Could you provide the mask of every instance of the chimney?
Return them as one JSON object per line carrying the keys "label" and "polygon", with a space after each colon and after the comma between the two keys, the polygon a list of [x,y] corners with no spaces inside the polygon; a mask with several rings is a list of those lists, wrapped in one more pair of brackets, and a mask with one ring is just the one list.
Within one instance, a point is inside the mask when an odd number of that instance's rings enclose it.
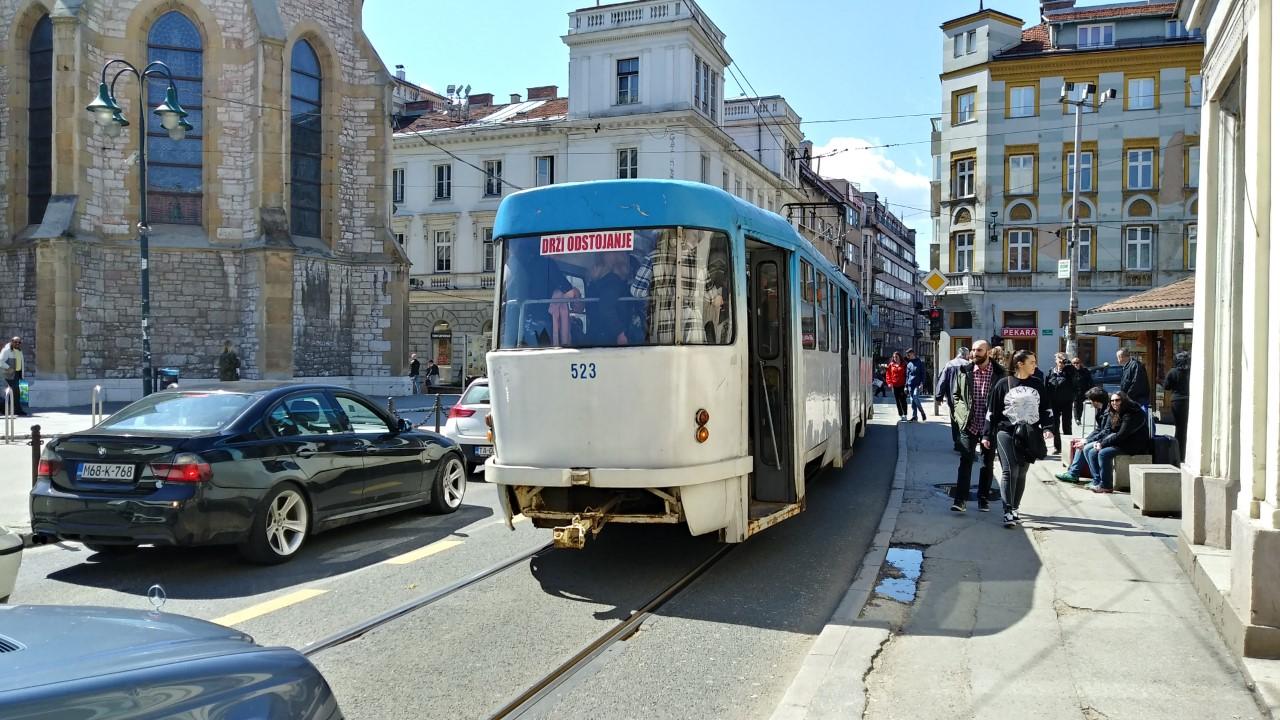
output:
{"label": "chimney", "polygon": [[531,87],[527,88],[527,96],[529,100],[540,100],[553,99],[558,97],[558,86],[554,85]]}
{"label": "chimney", "polygon": [[401,81],[405,81],[406,76],[403,64],[397,64],[395,67],[396,72],[395,74],[397,79]]}
{"label": "chimney", "polygon": [[493,94],[489,93],[482,94],[475,94],[469,95],[467,99],[469,105],[480,107],[491,106],[493,103]]}
{"label": "chimney", "polygon": [[516,93],[512,93],[510,96],[510,104],[517,104],[522,102],[520,94]]}

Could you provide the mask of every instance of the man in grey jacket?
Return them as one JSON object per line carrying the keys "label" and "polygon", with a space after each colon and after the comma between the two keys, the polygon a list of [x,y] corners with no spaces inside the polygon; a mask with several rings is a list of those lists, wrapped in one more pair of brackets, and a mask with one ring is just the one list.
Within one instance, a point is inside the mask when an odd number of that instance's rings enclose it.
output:
{"label": "man in grey jacket", "polygon": [[939,375],[935,385],[936,392],[935,397],[939,400],[945,400],[948,406],[951,417],[950,423],[954,449],[958,452],[963,452],[960,442],[960,431],[955,418],[955,406],[952,388],[955,376],[959,369],[969,364],[969,347],[960,347],[955,358],[946,363]]}

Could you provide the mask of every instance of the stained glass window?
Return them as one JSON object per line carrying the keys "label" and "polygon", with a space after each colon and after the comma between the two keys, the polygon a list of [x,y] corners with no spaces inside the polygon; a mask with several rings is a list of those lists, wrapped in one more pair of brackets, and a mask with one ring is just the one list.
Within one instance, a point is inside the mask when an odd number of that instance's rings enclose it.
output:
{"label": "stained glass window", "polygon": [[290,196],[292,232],[296,235],[321,238],[322,182],[322,117],[321,112],[322,74],[318,56],[308,41],[302,40],[294,45],[291,60],[291,188]]}
{"label": "stained glass window", "polygon": [[161,16],[152,26],[148,35],[148,62],[161,61],[168,66],[176,82],[179,102],[189,115],[184,119],[194,127],[182,140],[172,140],[152,110],[164,100],[168,82],[160,78],[149,78],[147,85],[147,107],[139,112],[145,115],[148,139],[148,220],[152,223],[200,225],[202,216],[203,117],[202,106],[203,54],[201,36],[192,21],[180,12],[172,11]]}

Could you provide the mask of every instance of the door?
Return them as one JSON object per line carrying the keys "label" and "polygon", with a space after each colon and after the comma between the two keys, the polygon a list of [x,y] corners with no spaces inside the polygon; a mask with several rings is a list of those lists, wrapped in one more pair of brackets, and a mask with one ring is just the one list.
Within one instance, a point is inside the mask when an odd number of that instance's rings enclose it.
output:
{"label": "door", "polygon": [[757,246],[748,255],[749,272],[748,310],[751,321],[749,329],[750,419],[753,460],[752,499],[757,501],[791,503],[796,501],[796,492],[792,441],[790,320],[788,316],[791,298],[786,253],[776,248]]}
{"label": "door", "polygon": [[365,466],[367,477],[362,505],[369,506],[391,504],[412,499],[426,490],[424,479],[426,475],[421,458],[423,447],[421,441],[396,431],[393,420],[386,417],[362,398],[340,392],[333,397],[348,428],[361,443],[365,453]]}
{"label": "door", "polygon": [[850,333],[850,299],[846,291],[840,289],[839,294],[837,326],[840,339],[840,408],[842,449],[849,449],[853,443],[852,427],[854,423],[851,408],[850,356],[851,352]]}
{"label": "door", "polygon": [[304,391],[286,397],[276,404],[267,415],[266,425],[278,439],[279,459],[295,464],[303,473],[317,518],[326,518],[360,507],[363,502],[366,474],[364,460],[364,443],[352,433],[347,432],[335,406],[324,391]]}

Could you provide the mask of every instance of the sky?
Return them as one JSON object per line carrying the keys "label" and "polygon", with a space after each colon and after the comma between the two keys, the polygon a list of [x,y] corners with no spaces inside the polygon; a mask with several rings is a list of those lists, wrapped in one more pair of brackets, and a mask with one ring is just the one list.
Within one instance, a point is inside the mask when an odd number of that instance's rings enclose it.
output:
{"label": "sky", "polygon": [[[727,72],[724,96],[782,94],[801,117],[803,131],[822,157],[819,171],[823,176],[847,179],[877,193],[917,234],[917,258],[926,266],[932,223],[929,216],[930,118],[941,110],[939,74],[942,60],[942,22],[976,11],[980,0],[792,0],[784,5],[773,0],[697,0],[699,6],[726,35],[725,43],[743,87]],[[473,93],[493,93],[497,99],[526,91],[526,87],[555,84],[567,90],[568,49],[560,39],[568,27],[568,12],[595,4],[590,0],[472,0],[463,3],[428,0],[364,0],[364,30],[389,69],[405,64],[408,80],[441,91],[450,84],[471,84]],[[986,6],[1022,18],[1028,26],[1039,21],[1039,0],[987,0]]]}

